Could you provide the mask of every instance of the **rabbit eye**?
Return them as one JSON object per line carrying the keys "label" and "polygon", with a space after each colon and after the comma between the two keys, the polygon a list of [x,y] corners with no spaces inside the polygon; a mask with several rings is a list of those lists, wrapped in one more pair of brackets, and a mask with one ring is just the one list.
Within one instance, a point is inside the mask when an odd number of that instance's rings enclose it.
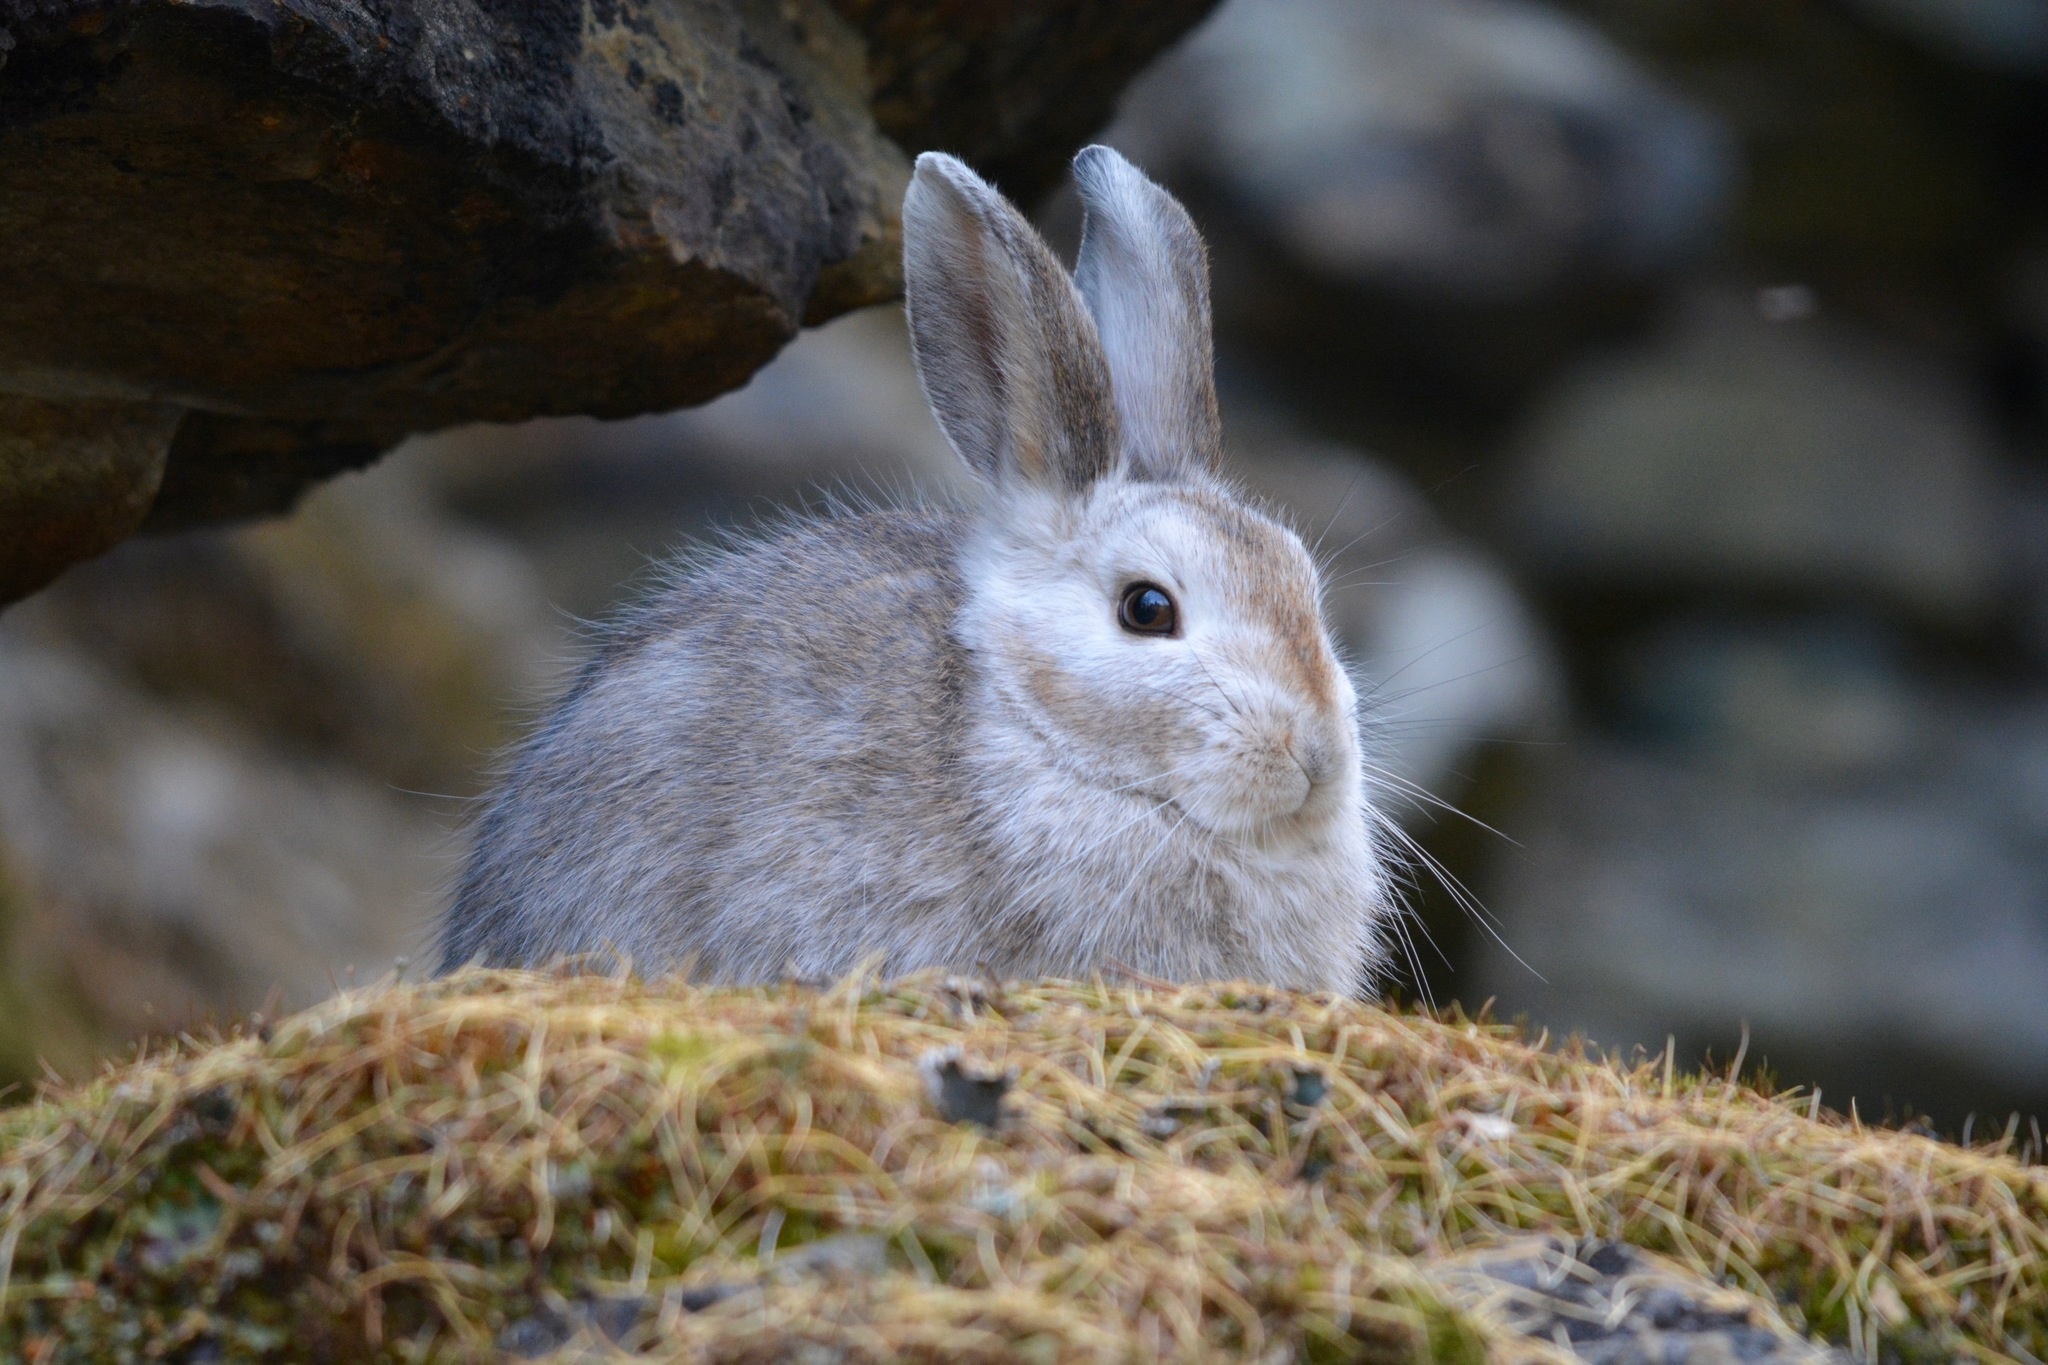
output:
{"label": "rabbit eye", "polygon": [[1177,610],[1172,598],[1157,585],[1141,582],[1126,588],[1119,607],[1119,621],[1123,628],[1133,633],[1149,635],[1173,635],[1177,628]]}

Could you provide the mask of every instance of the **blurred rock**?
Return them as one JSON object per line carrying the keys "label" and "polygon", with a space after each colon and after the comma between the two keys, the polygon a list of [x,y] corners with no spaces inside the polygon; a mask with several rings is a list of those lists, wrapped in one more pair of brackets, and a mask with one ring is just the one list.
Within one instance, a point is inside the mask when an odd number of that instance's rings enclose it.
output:
{"label": "blurred rock", "polygon": [[[1205,13],[1214,0],[1056,1],[993,8],[965,28],[928,5],[870,2],[715,0],[667,8],[630,0],[496,8],[465,0],[417,0],[369,9],[323,0],[266,9],[231,1],[0,0],[0,220],[10,225],[0,265],[0,389],[90,408],[70,424],[103,420],[109,401],[191,409],[149,479],[108,493],[109,510],[68,539],[48,517],[25,586],[106,547],[109,526],[132,527],[136,489],[155,493],[158,528],[280,511],[307,483],[363,462],[412,431],[559,412],[620,416],[701,402],[744,381],[803,325],[897,295],[905,152],[875,125],[874,97],[898,137],[943,137],[956,152],[986,152],[1027,178],[1065,160],[1137,65]],[[9,450],[0,498],[64,481]],[[62,469],[73,453],[55,439],[37,449],[39,463]]]}
{"label": "blurred rock", "polygon": [[[2048,204],[2041,168],[2041,129],[2048,118],[2048,83],[2024,69],[2040,36],[2041,0],[1852,0],[1838,4],[1732,4],[1724,0],[1561,0],[1668,83],[1717,113],[1739,146],[1746,172],[1723,238],[1728,253],[1765,277],[1806,282],[1831,307],[1914,341],[1946,346],[1967,364],[1995,307],[1997,282],[2014,247],[2040,231]],[[1993,46],[2001,48],[1994,72],[1983,64]]]}
{"label": "blurred rock", "polygon": [[278,750],[226,717],[170,707],[87,660],[0,632],[0,843],[12,888],[7,907],[10,990],[25,1002],[24,1034],[33,1053],[74,1074],[128,1039],[260,1008],[275,991],[287,1005],[315,1002],[352,970],[372,979],[422,943],[448,861],[443,839],[423,803],[334,762]]}
{"label": "blurred rock", "polygon": [[1935,44],[1976,65],[1994,69],[2020,70],[2048,68],[2048,0],[1852,0],[1853,5],[1876,19]]}
{"label": "blurred rock", "polygon": [[1422,1263],[1422,1273],[1467,1312],[1591,1365],[1850,1365],[1857,1358],[1844,1350],[1815,1344],[1787,1328],[1776,1311],[1749,1294],[1618,1240],[1573,1244],[1556,1237],[1523,1234],[1442,1261]]}
{"label": "blurred rock", "polygon": [[1232,0],[1194,38],[1134,85],[1116,132],[1155,170],[1175,179],[1197,178],[1234,201],[1299,263],[1334,280],[1379,282],[1449,296],[1520,296],[1591,275],[1641,276],[1682,263],[1704,245],[1726,206],[1733,175],[1730,147],[1713,117],[1663,90],[1589,25],[1527,0]]}
{"label": "blurred rock", "polygon": [[509,547],[437,511],[418,466],[401,461],[321,489],[292,520],[243,530],[131,541],[0,618],[0,918],[7,946],[0,982],[0,1061],[19,1075],[38,1054],[73,1074],[131,1038],[256,1009],[275,993],[288,1003],[314,1001],[352,973],[369,980],[424,944],[458,858],[462,808],[518,725],[517,704],[547,694],[568,646],[531,570]]}
{"label": "blurred rock", "polygon": [[1743,1026],[1753,1035],[1750,1060],[1767,1057],[1794,1081],[1821,1074],[1865,1102],[1936,1109],[1948,1124],[2001,1103],[2040,1110],[2048,1094],[2048,782],[2048,704],[2036,694],[2003,695],[1917,677],[1900,645],[1867,621],[1793,620],[1773,624],[1694,620],[1650,633],[1623,672],[1625,727],[1614,739],[1582,735],[1531,799],[1516,830],[1524,850],[1501,861],[1493,897],[1507,912],[1506,941],[1528,968],[1496,949],[1481,968],[1479,988],[1559,1029],[1580,1029],[1608,1043],[1659,1048],[1675,1032],[1684,1058],[1711,1042],[1725,1061]]}
{"label": "blurred rock", "polygon": [[464,797],[477,789],[480,765],[512,732],[504,708],[542,685],[561,637],[532,571],[511,548],[438,513],[417,468],[401,463],[323,489],[291,520],[221,535],[199,533],[137,541],[71,574],[46,593],[0,617],[0,635],[87,660],[175,708],[195,707],[227,717],[286,754],[325,756],[396,787]]}
{"label": "blurred rock", "polygon": [[1824,600],[1831,595],[1874,598],[1950,626],[1970,626],[1990,609],[2005,574],[1997,447],[1970,391],[1933,357],[1824,321],[1773,325],[1742,293],[1718,292],[1692,298],[1661,345],[1638,353],[1589,363],[1549,396],[1530,421],[1500,499],[1521,561],[1558,591],[1760,593]]}
{"label": "blurred rock", "polygon": [[[1664,283],[1711,242],[1732,198],[1739,167],[1718,119],[1672,94],[1588,25],[1536,0],[1230,0],[1210,23],[1135,82],[1106,137],[1186,199],[1210,242],[1220,359],[1325,434],[1374,450],[1426,485],[1466,500],[1473,486],[1454,477],[1481,459],[1502,426],[1573,355],[1639,329]],[[1480,523],[1453,505],[1446,510],[1468,530]]]}

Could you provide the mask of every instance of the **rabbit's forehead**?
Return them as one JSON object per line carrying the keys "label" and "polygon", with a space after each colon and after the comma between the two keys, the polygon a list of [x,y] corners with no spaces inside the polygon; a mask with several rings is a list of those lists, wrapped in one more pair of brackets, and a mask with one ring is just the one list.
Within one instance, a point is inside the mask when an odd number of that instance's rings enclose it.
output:
{"label": "rabbit's forehead", "polygon": [[[1111,520],[1110,532],[1101,542],[1105,551],[1121,559],[1158,559],[1157,568],[1185,581],[1233,596],[1244,595],[1267,601],[1276,595],[1313,606],[1319,591],[1314,565],[1298,537],[1272,519],[1217,491],[1171,488],[1144,488],[1125,493]],[[1136,563],[1121,567],[1149,567]]]}

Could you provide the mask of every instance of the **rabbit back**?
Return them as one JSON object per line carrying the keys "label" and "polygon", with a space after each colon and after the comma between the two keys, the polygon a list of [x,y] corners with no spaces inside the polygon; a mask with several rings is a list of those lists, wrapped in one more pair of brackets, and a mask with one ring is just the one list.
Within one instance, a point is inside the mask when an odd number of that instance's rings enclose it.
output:
{"label": "rabbit back", "polygon": [[[832,973],[867,953],[912,955],[920,919],[960,905],[976,864],[973,812],[959,784],[965,658],[948,631],[962,518],[944,508],[812,520],[712,558],[669,585],[613,631],[580,679],[530,741],[477,826],[473,856],[443,927],[442,962],[537,963],[567,954],[619,952],[644,972],[685,965],[724,980]],[[886,933],[860,903],[888,908]]]}

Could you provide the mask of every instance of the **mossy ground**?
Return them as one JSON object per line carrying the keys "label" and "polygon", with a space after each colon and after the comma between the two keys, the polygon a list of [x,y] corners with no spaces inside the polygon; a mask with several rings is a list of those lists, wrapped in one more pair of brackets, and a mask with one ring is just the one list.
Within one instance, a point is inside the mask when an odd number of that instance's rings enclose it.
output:
{"label": "mossy ground", "polygon": [[[833,1360],[1508,1359],[1546,1353],[1445,1300],[1429,1267],[1517,1228],[1629,1241],[1764,1297],[1780,1320],[1866,1356],[2026,1362],[2048,1356],[2048,1167],[1859,1124],[1718,1078],[1618,1065],[1526,1043],[1510,1028],[1242,986],[1003,984],[935,977],[730,991],[605,979],[473,973],[448,981],[353,992],[258,1032],[180,1042],[0,1117],[0,1357],[30,1361],[480,1359],[556,1345],[571,1329],[618,1318],[636,1348],[673,1360]],[[997,1130],[947,1119],[926,1080],[944,1047],[984,1074],[1014,1073]]]}

